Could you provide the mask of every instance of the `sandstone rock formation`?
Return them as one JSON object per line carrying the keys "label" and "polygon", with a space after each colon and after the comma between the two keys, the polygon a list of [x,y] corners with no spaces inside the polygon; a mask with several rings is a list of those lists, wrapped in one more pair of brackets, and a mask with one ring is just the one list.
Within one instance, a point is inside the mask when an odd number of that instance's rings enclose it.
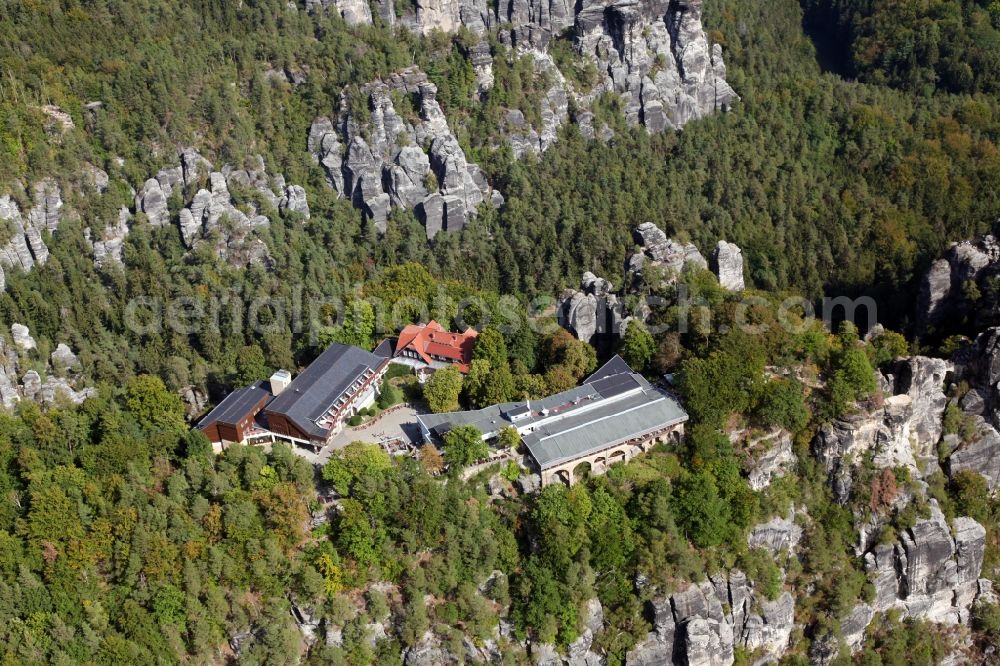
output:
{"label": "sandstone rock formation", "polygon": [[63,203],[59,186],[52,179],[42,179],[31,188],[32,207],[23,215],[17,203],[8,195],[0,197],[0,291],[6,287],[6,270],[17,269],[29,272],[36,265],[44,265],[49,258],[49,250],[44,241],[43,233],[56,231],[60,223]]}
{"label": "sandstone rock formation", "polygon": [[130,230],[129,223],[132,215],[127,208],[120,208],[116,224],[108,224],[100,233],[98,238],[92,238],[93,233],[90,228],[86,229],[87,237],[92,246],[95,266],[99,268],[106,268],[112,266],[121,266],[123,262],[122,256],[124,244]]}
{"label": "sandstone rock formation", "polygon": [[914,526],[901,535],[897,544],[878,544],[864,556],[866,569],[876,592],[873,608],[878,612],[898,607],[909,615],[947,624],[967,623],[971,606],[980,595],[991,594],[991,581],[979,579],[985,545],[985,528],[969,517],[956,518],[950,527],[935,500],[931,499],[930,518],[918,520]]}
{"label": "sandstone rock formation", "polygon": [[907,466],[915,477],[929,474],[936,465],[936,445],[941,435],[941,421],[947,399],[944,393],[945,381],[953,366],[945,360],[916,356],[898,362],[893,372],[881,378],[887,392],[882,404],[848,414],[821,428],[812,445],[813,453],[827,467],[836,501],[844,503],[849,499],[853,480],[853,467],[861,463],[863,456],[870,453],[877,467]]}
{"label": "sandstone rock formation", "polygon": [[581,282],[581,291],[567,290],[561,295],[557,307],[557,315],[560,325],[574,333],[578,339],[589,342],[598,334],[607,334],[620,335],[622,330],[623,316],[623,307],[614,291],[612,284],[603,278],[599,278],[590,272],[584,272]]}
{"label": "sandstone rock formation", "polygon": [[[282,174],[268,174],[262,156],[253,157],[244,168],[226,165],[216,172],[211,163],[191,147],[179,153],[179,164],[161,169],[154,178],[149,178],[136,196],[136,210],[144,212],[152,225],[162,225],[170,222],[166,200],[174,194],[181,196],[186,205],[178,212],[177,223],[184,244],[190,248],[203,243],[210,243],[217,255],[234,265],[268,265],[270,261],[267,246],[252,232],[271,223],[268,214],[293,212],[308,220],[310,214],[305,191],[301,186],[286,183]],[[120,262],[120,248],[126,234],[127,221],[122,213],[117,226],[106,228],[103,239],[94,243],[95,259],[104,265],[109,259]],[[184,195],[197,187],[188,201]]]}
{"label": "sandstone rock formation", "polygon": [[712,255],[712,269],[717,275],[720,285],[724,288],[731,291],[741,291],[745,289],[744,274],[744,262],[741,248],[724,240],[720,240]]}
{"label": "sandstone rock formation", "polygon": [[[730,108],[739,98],[726,81],[726,70],[720,44],[711,45],[702,25],[702,0],[656,0],[646,3],[586,0],[580,3],[521,0],[499,5],[481,0],[420,0],[397,16],[398,6],[387,0],[379,0],[371,5],[355,0],[307,0],[306,7],[312,11],[336,11],[349,23],[373,23],[375,13],[389,26],[398,23],[424,35],[438,29],[450,33],[465,28],[478,35],[496,34],[501,42],[536,57],[540,73],[549,72],[555,82],[545,95],[542,127],[524,128],[522,110],[513,110],[505,120],[515,153],[543,149],[566,116],[568,88],[544,51],[552,39],[570,33],[577,53],[595,63],[601,75],[595,89],[573,94],[583,114],[595,97],[606,91],[622,96],[627,120],[645,125],[651,132],[681,128],[690,120]],[[474,54],[468,54],[475,68],[481,92],[492,85],[491,61],[481,41]]]}
{"label": "sandstone rock formation", "polygon": [[0,335],[0,407],[10,411],[23,399],[35,401],[44,406],[49,406],[63,399],[78,404],[96,392],[95,388],[82,386],[82,379],[78,376],[82,368],[78,356],[64,343],[59,343],[52,353],[44,373],[28,367],[26,362],[37,353],[38,344],[24,325],[16,323],[11,326],[10,341]]}
{"label": "sandstone rock formation", "polygon": [[690,243],[683,244],[670,239],[662,229],[649,221],[639,225],[635,231],[635,238],[641,250],[630,257],[626,265],[627,272],[635,276],[652,267],[662,268],[667,273],[667,277],[678,276],[690,266],[707,269],[708,263],[697,247]]}
{"label": "sandstone rock formation", "polygon": [[425,225],[428,238],[432,238],[440,231],[461,230],[484,201],[499,207],[503,199],[489,184],[482,170],[468,160],[436,100],[437,89],[418,68],[409,68],[388,78],[365,86],[362,91],[370,113],[367,119],[356,118],[350,113],[348,100],[344,97],[336,122],[332,118],[318,117],[311,126],[307,143],[315,161],[323,166],[330,186],[361,209],[380,231],[385,231],[391,208],[415,209]]}
{"label": "sandstone rock formation", "polygon": [[773,480],[784,475],[794,468],[797,460],[792,448],[793,443],[791,434],[786,431],[779,430],[749,439],[743,443],[742,448],[749,457],[749,461],[744,465],[750,487],[755,490],[761,490],[769,486]]}
{"label": "sandstone rock formation", "polygon": [[802,537],[803,531],[801,527],[794,522],[794,513],[786,518],[776,517],[767,522],[754,526],[748,537],[748,543],[751,548],[765,548],[774,555],[784,550],[792,554]]}
{"label": "sandstone rock formation", "polygon": [[997,314],[997,304],[991,290],[984,288],[987,281],[1000,274],[1000,243],[992,233],[973,241],[963,241],[952,245],[942,258],[935,261],[923,279],[918,300],[918,332],[926,333],[970,317],[974,326],[995,323]]}
{"label": "sandstone rock formation", "polygon": [[657,598],[652,602],[653,631],[627,655],[626,662],[629,666],[647,666],[676,663],[704,666],[733,663],[736,645],[751,651],[759,650],[761,655],[774,659],[780,656],[787,646],[794,623],[794,599],[790,593],[784,591],[775,601],[770,601],[755,591],[752,584],[741,571],[733,570],[726,576],[714,576],[707,581],[670,596]]}
{"label": "sandstone rock formation", "polygon": [[979,334],[976,338],[953,355],[954,371],[951,381],[954,385],[960,382],[969,387],[968,392],[955,401],[971,426],[972,438],[965,442],[956,434],[946,436],[944,440],[951,452],[946,464],[947,471],[953,475],[962,471],[977,472],[984,476],[991,490],[995,492],[1000,488],[1000,328],[990,328]]}

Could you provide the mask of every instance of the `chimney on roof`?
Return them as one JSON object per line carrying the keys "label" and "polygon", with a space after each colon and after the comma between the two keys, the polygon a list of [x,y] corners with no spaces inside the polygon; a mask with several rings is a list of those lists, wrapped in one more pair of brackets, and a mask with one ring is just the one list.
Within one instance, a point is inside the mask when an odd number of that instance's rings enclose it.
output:
{"label": "chimney on roof", "polygon": [[288,370],[278,369],[270,378],[270,385],[272,394],[276,396],[280,394],[283,390],[287,388],[291,382],[291,374]]}

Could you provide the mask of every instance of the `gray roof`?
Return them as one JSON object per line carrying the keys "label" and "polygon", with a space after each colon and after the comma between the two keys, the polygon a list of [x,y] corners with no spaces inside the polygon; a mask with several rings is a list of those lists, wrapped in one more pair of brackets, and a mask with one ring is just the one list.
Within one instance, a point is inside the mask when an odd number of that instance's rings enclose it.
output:
{"label": "gray roof", "polygon": [[316,425],[315,421],[324,415],[359,377],[368,370],[375,371],[388,360],[356,347],[334,343],[294,379],[265,409],[270,413],[283,414],[305,432],[317,437],[326,437],[329,430]]}
{"label": "gray roof", "polygon": [[655,389],[649,388],[620,399],[607,399],[594,409],[549,424],[543,423],[534,431],[524,435],[523,442],[539,465],[543,469],[598,452],[603,449],[687,421],[689,417],[672,397]]}
{"label": "gray roof", "polygon": [[385,338],[375,348],[372,353],[377,356],[385,358],[392,358],[394,355],[397,338]]}
{"label": "gray roof", "polygon": [[631,368],[620,355],[616,354],[582,383],[590,383],[614,375],[634,372]]}
{"label": "gray roof", "polygon": [[208,414],[199,421],[198,427],[203,428],[217,422],[229,425],[235,425],[251,414],[253,410],[262,400],[269,399],[271,395],[266,382],[259,381],[254,384],[234,391],[227,396]]}
{"label": "gray roof", "polygon": [[[418,415],[418,419],[429,432],[438,437],[457,425],[473,425],[487,436],[493,436],[506,426],[515,426],[523,433],[522,440],[542,469],[595,452],[612,445],[687,421],[688,416],[674,398],[652,386],[619,359],[626,372],[601,375],[599,371],[583,385],[539,400],[498,404],[478,410],[440,414]],[[529,415],[514,421],[510,419],[530,411]]]}

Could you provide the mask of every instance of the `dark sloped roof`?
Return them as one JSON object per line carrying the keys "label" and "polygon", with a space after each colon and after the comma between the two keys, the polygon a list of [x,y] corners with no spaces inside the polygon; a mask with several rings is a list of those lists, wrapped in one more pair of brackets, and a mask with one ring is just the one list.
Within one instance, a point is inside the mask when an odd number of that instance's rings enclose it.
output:
{"label": "dark sloped roof", "polygon": [[316,426],[315,421],[326,413],[358,378],[367,370],[376,370],[388,360],[356,347],[334,343],[294,379],[267,407],[267,412],[284,415],[303,431],[322,438],[327,434],[327,429]]}
{"label": "dark sloped roof", "polygon": [[253,413],[253,411],[261,402],[271,398],[271,392],[266,388],[268,384],[259,381],[252,385],[237,390],[231,393],[198,423],[198,428],[204,428],[217,422],[229,425],[235,425],[239,423],[245,418]]}
{"label": "dark sloped roof", "polygon": [[590,384],[610,376],[622,374],[632,374],[633,371],[620,355],[617,354],[608,361],[591,375],[582,382],[585,384]]}
{"label": "dark sloped roof", "polygon": [[375,355],[384,358],[391,358],[395,355],[396,338],[384,338],[372,352]]}

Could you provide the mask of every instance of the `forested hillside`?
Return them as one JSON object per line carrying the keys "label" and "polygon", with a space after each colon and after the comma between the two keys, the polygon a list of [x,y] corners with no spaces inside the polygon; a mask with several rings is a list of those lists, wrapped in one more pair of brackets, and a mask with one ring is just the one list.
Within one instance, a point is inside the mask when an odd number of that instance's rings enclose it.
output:
{"label": "forested hillside", "polygon": [[[523,35],[528,6],[482,29],[427,30],[422,3],[258,0],[28,0],[0,5],[0,370],[23,395],[26,374],[55,376],[58,343],[80,354],[71,380],[93,390],[78,402],[23,400],[0,416],[0,650],[4,663],[345,663],[680,663],[887,664],[988,663],[1000,648],[1000,611],[991,585],[1000,570],[1000,511],[997,492],[997,334],[973,314],[995,302],[994,240],[979,254],[950,250],[947,287],[933,303],[955,336],[929,350],[913,339],[917,294],[928,269],[953,241],[979,237],[1000,218],[1000,8],[983,1],[670,0],[640,34],[650,43],[683,31],[661,19],[701,10],[704,63],[725,103],[658,129],[647,117],[659,100],[635,99],[646,81],[671,79],[670,45],[648,52],[649,75],[615,83],[616,59],[603,60],[629,7],[579,6],[573,29],[607,30],[596,48],[584,30]],[[665,302],[602,344],[654,380],[669,372],[691,418],[685,439],[573,486],[531,490],[516,465],[461,477],[467,454],[394,459],[371,443],[354,443],[317,469],[287,448],[233,447],[217,457],[190,423],[231,390],[281,369],[302,367],[332,340],[369,348],[423,312],[453,326],[461,298],[477,302],[460,323],[485,324],[484,312],[515,304],[519,328],[482,334],[493,342],[467,379],[423,391],[406,383],[407,398],[453,409],[554,393],[574,386],[598,366],[598,350],[553,325],[538,333],[525,328],[527,304],[548,316],[563,289],[578,287],[583,270],[608,277],[628,304],[650,294]],[[448,158],[487,195],[464,227],[431,234],[419,206],[393,205],[381,232],[369,211],[371,200],[401,196],[395,183],[337,183],[363,161],[352,145],[378,145],[380,134],[417,161]],[[702,269],[671,275],[625,273],[644,221],[707,252],[722,238],[742,247],[750,305]],[[811,299],[847,293],[875,295],[885,330],[825,329],[779,307],[790,293]],[[424,197],[452,187],[429,165],[393,164]],[[682,289],[712,309],[715,324],[678,332]],[[162,325],[169,304],[207,308],[188,326]],[[747,336],[735,324],[746,315],[769,332]],[[7,339],[13,323],[28,326],[33,344]]]}

